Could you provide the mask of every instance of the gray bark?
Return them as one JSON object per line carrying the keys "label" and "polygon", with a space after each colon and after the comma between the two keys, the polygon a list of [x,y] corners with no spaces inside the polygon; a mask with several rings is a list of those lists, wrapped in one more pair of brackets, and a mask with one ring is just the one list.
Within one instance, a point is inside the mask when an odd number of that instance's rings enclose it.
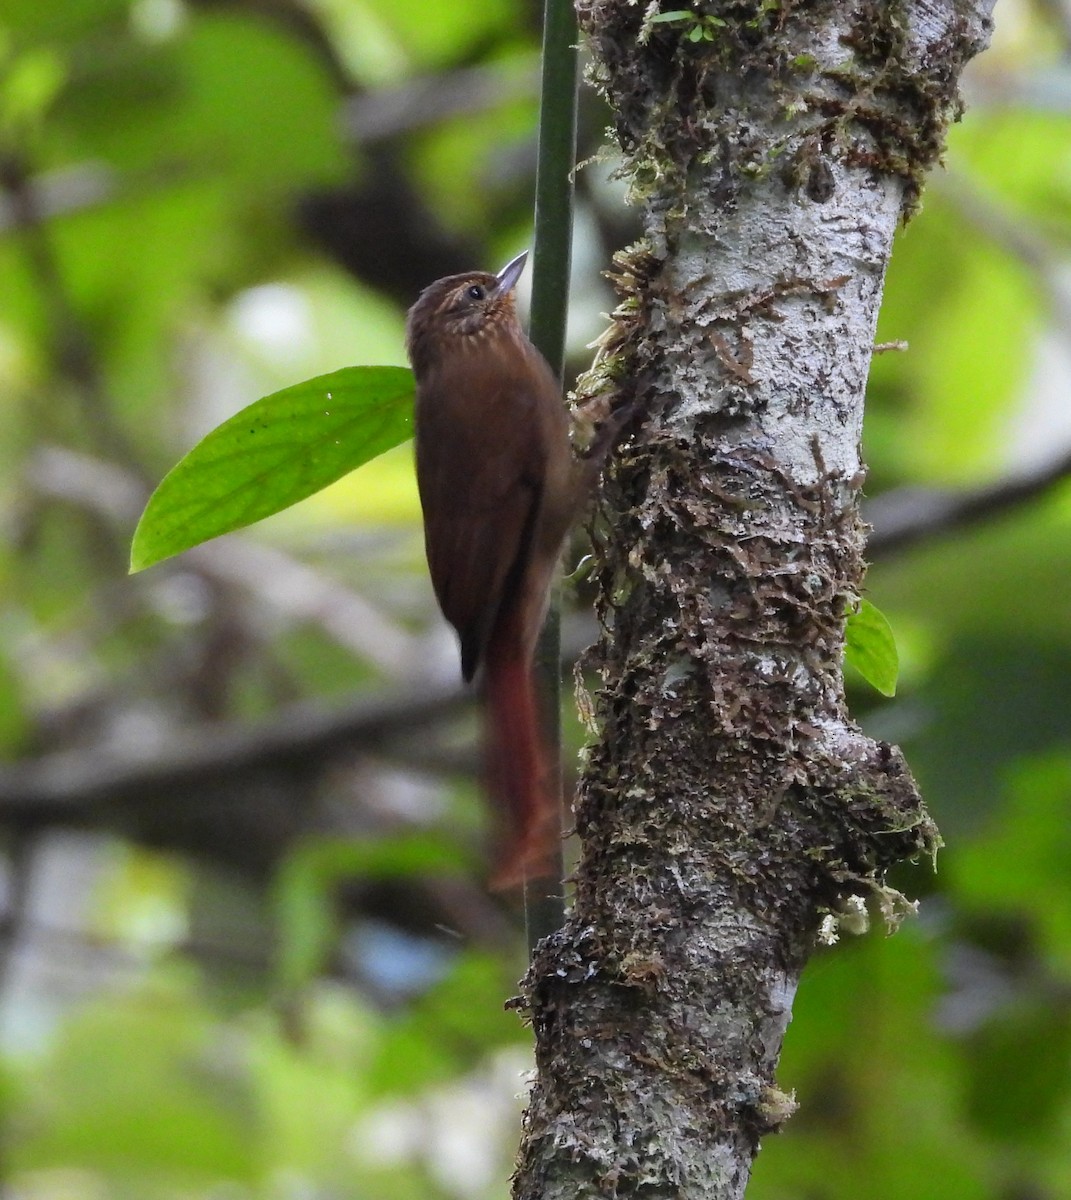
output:
{"label": "gray bark", "polygon": [[896,224],[915,207],[923,176],[940,154],[947,122],[959,115],[958,74],[991,30],[987,0],[744,0],[698,4],[713,40],[690,41],[693,20],[650,24],[654,9],[620,0],[582,0],[577,7],[598,82],[610,101],[634,199],[642,205],[646,237],[615,262],[621,303],[581,398],[638,402],[642,418],[604,483],[605,531],[596,557],[603,636],[592,657],[603,683],[591,702],[595,734],[577,800],[577,827],[584,845],[567,924],[538,949],[523,994],[535,1030],[537,1067],[515,1182],[516,1196],[628,1195],[726,1198],[742,1196],[760,1139],[789,1117],[795,1103],[773,1081],[795,988],[822,921],[862,896],[889,902],[882,875],[894,862],[935,851],[937,837],[898,749],[866,738],[847,714],[841,673],[845,617],[864,585],[860,439],[865,384],[885,269]]}

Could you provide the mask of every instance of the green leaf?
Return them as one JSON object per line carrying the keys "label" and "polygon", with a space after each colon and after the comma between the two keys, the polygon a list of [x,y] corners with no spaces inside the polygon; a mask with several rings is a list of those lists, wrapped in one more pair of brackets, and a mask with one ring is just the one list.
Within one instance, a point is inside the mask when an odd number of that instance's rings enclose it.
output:
{"label": "green leaf", "polygon": [[134,533],[130,567],[133,573],[218,535],[239,529],[302,500],[412,435],[413,376],[406,367],[349,367],[281,390],[250,405],[206,436],[167,474],[150,499]]}
{"label": "green leaf", "polygon": [[684,21],[689,20],[697,20],[697,15],[693,12],[685,10],[677,10],[668,12],[661,12],[650,18],[649,24]]}
{"label": "green leaf", "polygon": [[857,610],[849,615],[846,624],[846,660],[880,693],[889,697],[895,695],[899,664],[894,635],[888,621],[882,612],[863,597]]}

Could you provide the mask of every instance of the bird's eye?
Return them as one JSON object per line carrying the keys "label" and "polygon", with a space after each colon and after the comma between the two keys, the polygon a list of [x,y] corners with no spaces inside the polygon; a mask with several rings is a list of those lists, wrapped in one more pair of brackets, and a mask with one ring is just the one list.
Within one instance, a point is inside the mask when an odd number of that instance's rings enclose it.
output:
{"label": "bird's eye", "polygon": [[481,285],[474,284],[467,288],[466,294],[468,298],[473,301],[479,301],[484,299],[486,295],[485,290]]}

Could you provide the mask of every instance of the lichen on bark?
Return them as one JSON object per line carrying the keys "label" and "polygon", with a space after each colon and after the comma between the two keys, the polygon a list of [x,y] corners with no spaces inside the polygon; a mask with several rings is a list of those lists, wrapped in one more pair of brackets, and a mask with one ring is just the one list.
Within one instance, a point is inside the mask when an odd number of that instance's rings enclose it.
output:
{"label": "lichen on bark", "polygon": [[842,671],[845,617],[864,587],[864,530],[858,514],[863,397],[885,267],[897,222],[914,208],[923,174],[939,155],[947,122],[959,115],[958,72],[988,37],[988,6],[966,0],[894,0],[847,5],[829,0],[742,0],[694,5],[694,17],[655,23],[657,9],[615,0],[582,0],[577,9],[645,229],[643,241],[617,257],[614,274],[621,300],[595,368],[579,388],[582,403],[634,401],[642,415],[604,480],[596,572],[603,634],[589,661],[602,680],[591,702],[594,729],[575,809],[583,849],[566,926],[540,946],[524,986],[536,1038],[537,1070],[516,1177],[516,1195],[741,1196],[761,1136],[779,1127],[794,1108],[773,1077],[797,982],[825,914],[881,888],[890,865],[935,849],[938,838],[898,749],[866,738],[846,712]]}

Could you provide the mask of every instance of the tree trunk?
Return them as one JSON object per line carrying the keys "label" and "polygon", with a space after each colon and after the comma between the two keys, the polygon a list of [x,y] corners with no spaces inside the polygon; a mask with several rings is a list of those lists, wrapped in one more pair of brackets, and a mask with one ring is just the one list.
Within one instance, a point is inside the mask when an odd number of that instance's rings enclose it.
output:
{"label": "tree trunk", "polygon": [[644,208],[645,238],[616,259],[620,304],[584,393],[639,402],[637,431],[608,474],[597,573],[604,634],[592,657],[604,683],[592,701],[596,735],[578,795],[577,826],[584,841],[574,904],[563,930],[540,945],[524,987],[536,1038],[537,1069],[514,1188],[518,1198],[621,1195],[741,1197],[761,1138],[789,1117],[795,1103],[773,1081],[797,980],[821,928],[860,896],[893,903],[882,876],[894,862],[935,851],[938,838],[898,749],[866,738],[847,715],[841,676],[845,618],[864,587],[860,441],[864,393],[884,273],[896,224],[916,206],[923,176],[940,154],[947,123],[959,115],[958,74],[989,37],[991,0],[717,0],[669,22],[651,22],[655,7],[615,0],[580,0],[580,23],[594,56],[594,77],[609,98],[633,196]]}

